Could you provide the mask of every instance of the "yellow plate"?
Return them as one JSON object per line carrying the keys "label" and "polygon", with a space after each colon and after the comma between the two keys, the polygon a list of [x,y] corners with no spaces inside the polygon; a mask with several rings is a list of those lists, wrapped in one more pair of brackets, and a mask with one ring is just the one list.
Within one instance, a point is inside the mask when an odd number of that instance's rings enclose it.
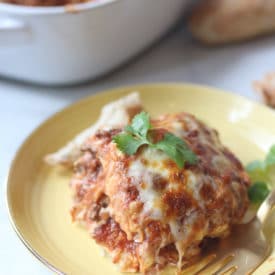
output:
{"label": "yellow plate", "polygon": [[[57,272],[63,272],[69,274],[104,274],[119,274],[110,260],[102,256],[102,252],[90,238],[85,230],[76,225],[71,223],[69,212],[71,204],[71,195],[68,185],[70,175],[65,170],[47,167],[42,160],[46,154],[54,151],[62,146],[76,134],[96,120],[103,105],[132,91],[139,91],[145,107],[153,116],[167,112],[187,111],[194,114],[214,127],[219,130],[223,142],[231,148],[244,163],[256,159],[262,158],[269,148],[275,141],[275,114],[272,110],[238,96],[222,92],[212,88],[192,85],[168,84],[157,84],[122,88],[107,92],[94,95],[78,102],[58,113],[41,125],[23,144],[11,166],[7,186],[7,198],[10,216],[17,234],[33,254],[48,266]],[[274,270],[275,262],[269,258],[257,273],[266,274]],[[275,252],[272,257],[275,261]]]}

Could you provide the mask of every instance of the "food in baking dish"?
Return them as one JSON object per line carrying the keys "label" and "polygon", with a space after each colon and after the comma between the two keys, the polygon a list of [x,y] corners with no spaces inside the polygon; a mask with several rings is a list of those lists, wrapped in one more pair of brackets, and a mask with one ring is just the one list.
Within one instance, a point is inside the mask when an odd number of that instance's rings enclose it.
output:
{"label": "food in baking dish", "polygon": [[2,0],[1,2],[12,4],[28,6],[45,6],[43,7],[50,6],[57,6],[70,5],[82,3],[90,1],[97,1],[95,0]]}
{"label": "food in baking dish", "polygon": [[[139,113],[142,108],[137,92],[104,107],[99,121],[62,149],[46,158],[50,164],[58,164],[73,165],[74,173],[70,184],[74,192],[74,203],[71,211],[72,219],[85,225],[93,239],[109,253],[113,262],[119,265],[121,271],[149,273],[154,274],[169,264],[176,266],[179,270],[199,254],[204,240],[210,238],[222,238],[228,235],[233,224],[241,224],[249,203],[247,192],[250,182],[248,176],[240,162],[229,149],[221,143],[217,132],[189,113],[165,114],[151,120],[147,128],[152,146],[143,143],[132,153],[125,153],[114,138],[125,132],[125,126],[130,124],[134,115]],[[171,153],[181,141],[186,145],[185,153],[196,155],[196,161],[189,161],[188,156],[182,166],[167,151],[155,148],[154,145],[164,140],[166,136],[174,137],[179,143],[167,143]],[[133,126],[126,128],[133,133]],[[136,129],[142,126],[136,123]],[[139,139],[135,136],[134,141]]]}

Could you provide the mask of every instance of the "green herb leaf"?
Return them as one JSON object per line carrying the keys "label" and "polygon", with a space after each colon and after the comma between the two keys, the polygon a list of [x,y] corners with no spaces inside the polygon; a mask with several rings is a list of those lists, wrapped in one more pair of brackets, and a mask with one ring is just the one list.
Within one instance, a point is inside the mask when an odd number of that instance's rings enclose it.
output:
{"label": "green herb leaf", "polygon": [[147,144],[146,141],[138,139],[134,137],[130,134],[126,133],[122,133],[117,135],[113,138],[113,139],[116,144],[121,151],[128,155],[132,155],[136,153],[139,147],[143,145],[143,144]]}
{"label": "green herb leaf", "polygon": [[268,181],[268,179],[266,171],[265,163],[257,160],[250,163],[246,166],[246,171],[247,171],[252,182],[260,181],[264,181],[264,182]]}
{"label": "green herb leaf", "polygon": [[143,111],[144,112],[142,112],[138,114],[134,117],[130,126],[126,126],[126,130],[141,137],[146,138],[148,131],[151,128],[149,114]]}
{"label": "green herb leaf", "polygon": [[164,152],[177,164],[179,168],[183,168],[186,161],[187,162],[191,164],[195,164],[197,162],[197,158],[195,154],[192,152],[184,141],[176,136],[170,133],[166,133],[163,139],[154,145],[154,147]]}
{"label": "green herb leaf", "polygon": [[256,182],[249,188],[248,193],[249,198],[252,203],[259,204],[264,201],[267,196],[268,196],[269,192],[270,192],[266,183],[262,182]]}
{"label": "green herb leaf", "polygon": [[270,150],[267,156],[266,157],[265,162],[266,166],[271,166],[275,165],[275,145],[273,145],[270,149]]}
{"label": "green herb leaf", "polygon": [[246,166],[246,168],[247,172],[262,171],[265,169],[265,168],[262,161],[256,160],[251,162]]}
{"label": "green herb leaf", "polygon": [[246,169],[252,182],[265,182],[268,186],[271,189],[275,187],[275,145],[273,145],[270,149],[265,159],[266,160],[261,161],[257,160],[250,163],[246,166]]}
{"label": "green herb leaf", "polygon": [[171,133],[166,133],[161,141],[156,143],[152,143],[148,137],[148,132],[151,128],[150,119],[148,113],[142,112],[133,118],[131,125],[126,126],[123,132],[115,136],[113,140],[121,151],[128,155],[132,155],[136,153],[139,147],[145,144],[152,148],[159,149],[165,153],[177,164],[179,168],[183,168],[185,162],[187,162],[194,165],[197,161],[197,157],[183,140],[177,137]]}

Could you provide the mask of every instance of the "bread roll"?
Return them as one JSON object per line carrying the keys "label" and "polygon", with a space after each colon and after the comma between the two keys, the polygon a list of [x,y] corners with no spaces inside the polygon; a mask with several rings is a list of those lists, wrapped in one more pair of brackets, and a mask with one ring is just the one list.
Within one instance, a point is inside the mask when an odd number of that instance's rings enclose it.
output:
{"label": "bread roll", "polygon": [[267,105],[271,107],[275,108],[275,72],[270,72],[272,73],[267,73],[262,80],[256,81],[253,84],[253,86],[256,92],[260,95],[263,102]]}
{"label": "bread roll", "polygon": [[195,7],[191,16],[189,19],[189,27],[192,33],[196,38],[204,43],[211,44],[218,44],[234,42],[243,40],[255,37],[259,35],[266,34],[275,31],[275,0],[206,0],[201,2]]}

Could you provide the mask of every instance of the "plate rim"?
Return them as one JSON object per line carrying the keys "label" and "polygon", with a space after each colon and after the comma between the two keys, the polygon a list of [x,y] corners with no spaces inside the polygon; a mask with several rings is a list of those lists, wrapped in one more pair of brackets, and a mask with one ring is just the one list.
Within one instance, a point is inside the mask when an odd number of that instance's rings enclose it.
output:
{"label": "plate rim", "polygon": [[50,115],[35,127],[31,131],[23,140],[19,147],[17,148],[9,165],[4,182],[5,206],[7,211],[9,223],[19,239],[32,255],[41,263],[50,270],[60,275],[67,274],[55,266],[48,261],[35,250],[30,243],[26,240],[18,227],[15,217],[14,217],[11,205],[11,198],[9,186],[10,178],[17,159],[21,152],[34,135],[41,129],[52,121],[62,113],[73,107],[80,105],[93,98],[110,94],[116,94],[124,90],[135,91],[142,89],[149,88],[166,87],[167,89],[175,87],[185,89],[191,88],[192,89],[203,90],[209,93],[215,94],[219,93],[229,98],[237,98],[244,102],[249,103],[261,109],[265,112],[269,112],[275,119],[275,114],[271,108],[259,102],[250,99],[242,95],[233,92],[208,85],[195,84],[190,82],[156,82],[152,83],[143,83],[128,85],[117,86],[106,90],[101,90],[94,92],[90,95],[85,96],[69,104]]}

